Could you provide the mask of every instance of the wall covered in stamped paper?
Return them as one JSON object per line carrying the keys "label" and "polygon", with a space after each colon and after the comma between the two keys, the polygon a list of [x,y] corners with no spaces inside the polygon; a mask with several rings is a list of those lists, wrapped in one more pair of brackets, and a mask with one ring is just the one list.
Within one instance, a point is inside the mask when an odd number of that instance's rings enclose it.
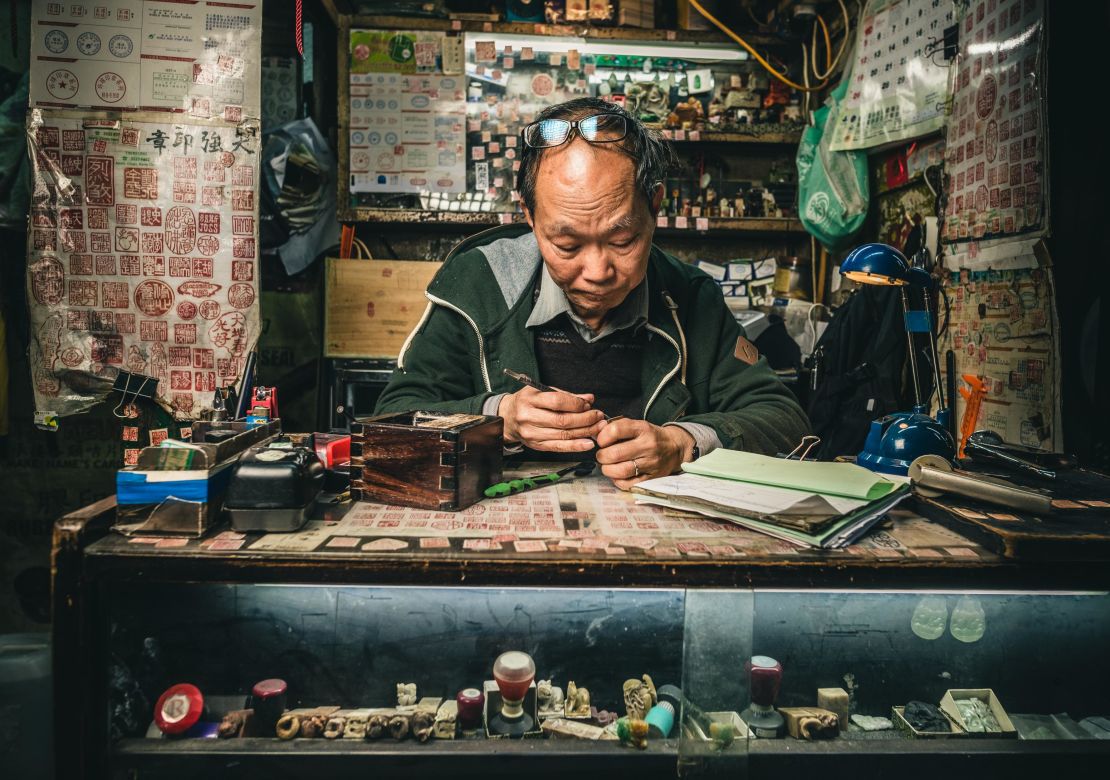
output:
{"label": "wall covered in stamped paper", "polygon": [[138,395],[152,398],[181,421],[206,415],[217,388],[236,382],[258,336],[258,180],[262,2],[168,2],[164,0],[106,0],[94,3],[63,3],[34,0],[30,44],[30,104],[27,127],[33,193],[27,240],[27,288],[31,325],[30,359],[36,412],[40,421],[85,411],[109,394],[114,383],[123,391],[122,416]]}

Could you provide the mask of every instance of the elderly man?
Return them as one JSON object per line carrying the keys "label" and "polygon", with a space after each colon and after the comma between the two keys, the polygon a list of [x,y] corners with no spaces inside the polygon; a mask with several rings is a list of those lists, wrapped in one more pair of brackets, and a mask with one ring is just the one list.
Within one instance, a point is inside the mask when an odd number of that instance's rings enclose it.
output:
{"label": "elderly man", "polygon": [[[802,410],[738,327],[712,278],[651,245],[671,152],[667,146],[621,109],[603,101],[585,97],[548,108],[525,129],[517,185],[528,226],[508,226],[480,233],[456,246],[427,290],[428,308],[400,352],[397,370],[379,400],[376,411],[428,410],[496,414],[504,418],[504,445],[580,457],[591,450],[603,472],[622,490],[643,479],[675,473],[684,463],[721,446],[766,453],[791,450],[809,427]],[[507,367],[559,390],[543,391],[517,383],[502,373]]]}

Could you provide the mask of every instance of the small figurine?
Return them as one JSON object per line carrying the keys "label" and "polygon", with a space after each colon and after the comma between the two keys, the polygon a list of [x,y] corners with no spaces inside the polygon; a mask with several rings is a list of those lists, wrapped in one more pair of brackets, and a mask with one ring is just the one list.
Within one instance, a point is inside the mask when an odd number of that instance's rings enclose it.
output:
{"label": "small figurine", "polygon": [[411,720],[408,715],[401,713],[396,713],[388,720],[388,730],[395,740],[402,740],[409,734]]}
{"label": "small figurine", "polygon": [[600,710],[591,704],[590,712],[592,720],[596,722],[600,726],[605,727],[617,720],[619,716],[615,713],[605,710]]}
{"label": "small figurine", "polygon": [[733,202],[732,215],[736,218],[744,218],[746,211],[745,198],[743,192],[738,190]]}
{"label": "small figurine", "polygon": [[667,117],[666,125],[671,128],[694,129],[704,115],[704,110],[700,101],[694,97],[690,97],[686,101],[678,103]]}
{"label": "small figurine", "polygon": [[764,216],[769,217],[781,217],[782,214],[777,205],[773,194],[768,189],[763,189],[762,194]]}
{"label": "small figurine", "polygon": [[433,727],[434,736],[438,739],[455,739],[458,711],[458,703],[454,700],[449,700],[444,702],[439,708],[435,716]]}
{"label": "small figurine", "polygon": [[433,734],[433,730],[436,716],[435,713],[424,710],[419,710],[413,714],[411,721],[411,727],[413,735],[418,741],[422,743],[427,741]]}
{"label": "small figurine", "polygon": [[572,719],[588,719],[590,716],[590,695],[588,689],[584,688],[578,688],[574,682],[570,681],[567,688],[566,697],[564,708],[564,717]]}
{"label": "small figurine", "polygon": [[408,706],[415,705],[417,700],[417,689],[415,683],[398,683],[396,687],[397,689],[397,702],[398,706]]}
{"label": "small figurine", "polygon": [[342,716],[333,716],[327,722],[323,735],[325,739],[336,739],[342,737],[345,729],[346,721],[346,717]]}
{"label": "small figurine", "polygon": [[538,713],[540,718],[562,716],[564,705],[564,694],[561,687],[553,685],[551,680],[540,680],[537,684],[537,693]]}
{"label": "small figurine", "polygon": [[645,674],[641,680],[635,679],[628,679],[623,686],[623,698],[629,718],[642,720],[657,700],[656,690],[650,676]]}
{"label": "small figurine", "polygon": [[224,739],[242,737],[244,728],[248,720],[253,713],[253,710],[234,710],[225,714],[218,728],[217,734],[219,738]]}
{"label": "small figurine", "polygon": [[365,738],[368,740],[378,739],[384,736],[390,725],[390,716],[383,714],[375,714],[368,719],[365,734]]}
{"label": "small figurine", "polygon": [[280,740],[291,740],[295,738],[299,735],[301,728],[301,720],[299,716],[289,713],[285,713],[278,721],[275,727],[276,735]]}
{"label": "small figurine", "polygon": [[629,744],[641,750],[647,748],[648,724],[641,719],[623,717],[618,719],[616,725],[617,735],[622,744]]}
{"label": "small figurine", "polygon": [[350,711],[345,720],[342,737],[348,739],[365,739],[369,716],[368,711],[364,710]]}
{"label": "small figurine", "polygon": [[300,736],[304,738],[320,738],[323,734],[328,720],[327,716],[320,714],[315,714],[301,718],[301,723]]}

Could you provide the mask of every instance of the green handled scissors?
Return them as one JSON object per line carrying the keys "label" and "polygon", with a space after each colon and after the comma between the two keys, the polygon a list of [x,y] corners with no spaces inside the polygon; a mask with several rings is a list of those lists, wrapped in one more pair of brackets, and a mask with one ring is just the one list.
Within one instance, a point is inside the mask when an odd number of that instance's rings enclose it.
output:
{"label": "green handled scissors", "polygon": [[584,476],[593,471],[595,464],[592,460],[576,463],[550,473],[500,482],[485,489],[484,494],[487,498],[494,498],[512,495],[553,484],[572,472],[577,476]]}

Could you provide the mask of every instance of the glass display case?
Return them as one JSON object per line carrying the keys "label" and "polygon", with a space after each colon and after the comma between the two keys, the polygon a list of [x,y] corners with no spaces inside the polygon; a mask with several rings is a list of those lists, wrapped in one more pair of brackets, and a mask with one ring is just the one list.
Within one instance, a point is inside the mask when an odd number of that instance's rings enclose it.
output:
{"label": "glass display case", "polygon": [[[374,556],[327,546],[313,550],[253,550],[255,536],[236,546],[216,544],[220,537],[156,546],[107,533],[111,500],[60,521],[55,534],[55,679],[60,771],[83,777],[342,777],[443,772],[458,776],[690,776],[771,777],[783,772],[818,771],[824,776],[924,777],[954,770],[996,776],[1103,767],[1109,755],[1110,607],[1104,564],[1051,561],[1020,564],[990,558],[984,550],[918,566],[911,560],[778,550],[725,562],[686,556],[613,560],[616,553],[554,552],[526,545],[497,552],[429,546]],[[173,686],[187,682],[204,697],[196,717],[214,729],[224,714],[248,708],[255,684],[274,678],[285,681],[283,711],[322,718],[312,736],[238,732],[231,738],[163,735],[156,724],[160,697]],[[394,740],[383,721],[378,739],[356,732],[329,740],[322,733],[332,718],[355,719],[404,713],[410,721]],[[535,666],[522,700],[494,681],[494,662],[509,650],[527,654]],[[497,733],[493,718],[514,714],[513,705],[534,721],[520,740]],[[646,724],[616,721],[633,710]],[[416,711],[424,708],[423,734],[418,739]]]}

